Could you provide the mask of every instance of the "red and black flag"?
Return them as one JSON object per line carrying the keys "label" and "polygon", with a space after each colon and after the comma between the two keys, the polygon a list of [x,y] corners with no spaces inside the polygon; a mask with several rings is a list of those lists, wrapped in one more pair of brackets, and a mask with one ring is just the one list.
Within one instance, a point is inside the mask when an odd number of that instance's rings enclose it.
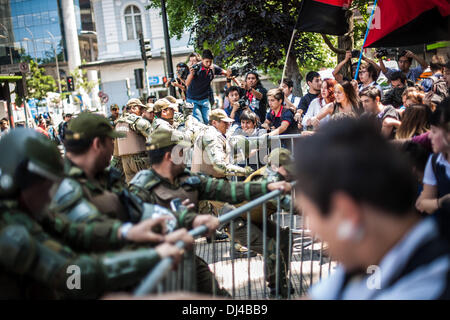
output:
{"label": "red and black flag", "polygon": [[347,15],[347,13],[351,4],[352,0],[303,0],[301,6],[295,29],[306,32],[314,32],[332,35],[343,35],[349,31],[349,25]]}
{"label": "red and black flag", "polygon": [[399,47],[413,45],[430,43],[443,40],[449,40],[450,14],[450,0],[378,0],[378,7],[366,42],[365,47]]}

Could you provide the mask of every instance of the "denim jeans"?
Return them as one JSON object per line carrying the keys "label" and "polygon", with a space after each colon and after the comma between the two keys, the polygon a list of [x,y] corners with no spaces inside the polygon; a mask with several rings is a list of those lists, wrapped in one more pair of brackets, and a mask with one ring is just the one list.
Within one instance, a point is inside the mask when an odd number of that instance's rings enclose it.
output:
{"label": "denim jeans", "polygon": [[193,116],[198,120],[208,125],[209,121],[209,115],[211,108],[210,102],[208,98],[207,99],[199,100],[188,99],[186,100],[188,103],[192,103],[194,105],[193,112]]}

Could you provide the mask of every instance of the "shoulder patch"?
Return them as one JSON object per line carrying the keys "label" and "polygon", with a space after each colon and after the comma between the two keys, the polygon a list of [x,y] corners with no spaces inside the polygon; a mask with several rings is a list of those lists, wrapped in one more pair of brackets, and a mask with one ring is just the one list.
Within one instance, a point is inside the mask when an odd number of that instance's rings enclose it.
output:
{"label": "shoulder patch", "polygon": [[59,212],[64,211],[75,204],[75,203],[81,199],[83,195],[83,191],[81,185],[75,180],[69,178],[65,178],[60,184],[56,193],[52,200],[50,205],[50,209]]}
{"label": "shoulder patch", "polygon": [[142,189],[149,190],[151,189],[160,183],[160,179],[154,174],[152,170],[143,170],[139,172],[138,172],[130,182],[130,186],[134,185]]}

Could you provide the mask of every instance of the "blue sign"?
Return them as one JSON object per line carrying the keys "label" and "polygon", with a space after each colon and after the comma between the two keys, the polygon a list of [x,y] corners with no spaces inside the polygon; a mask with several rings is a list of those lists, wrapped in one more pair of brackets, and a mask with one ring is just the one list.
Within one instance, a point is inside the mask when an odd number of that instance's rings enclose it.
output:
{"label": "blue sign", "polygon": [[157,78],[156,76],[154,77],[149,77],[148,79],[149,85],[158,85],[160,84],[160,80],[158,76]]}

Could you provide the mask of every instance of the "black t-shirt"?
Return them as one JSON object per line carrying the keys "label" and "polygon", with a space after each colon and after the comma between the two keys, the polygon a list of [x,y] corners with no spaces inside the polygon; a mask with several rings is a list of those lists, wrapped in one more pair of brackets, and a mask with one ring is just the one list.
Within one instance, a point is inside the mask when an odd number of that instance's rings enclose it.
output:
{"label": "black t-shirt", "polygon": [[286,134],[295,133],[296,129],[296,123],[294,119],[294,115],[291,110],[281,107],[279,111],[275,116],[275,114],[272,110],[267,113],[266,119],[270,121],[272,126],[276,128],[280,127],[283,121],[287,121],[289,123],[289,127],[287,129],[283,134]]}
{"label": "black t-shirt", "polygon": [[222,75],[223,69],[213,64],[213,68],[206,70],[202,65],[200,70],[194,74],[194,77],[191,82],[187,90],[186,95],[187,99],[200,100],[209,99],[210,95],[212,91],[210,84],[216,75]]}
{"label": "black t-shirt", "polygon": [[312,94],[308,92],[308,93],[301,98],[298,108],[303,110],[303,115],[305,115],[308,109],[310,104],[314,99],[318,97],[318,94]]}

